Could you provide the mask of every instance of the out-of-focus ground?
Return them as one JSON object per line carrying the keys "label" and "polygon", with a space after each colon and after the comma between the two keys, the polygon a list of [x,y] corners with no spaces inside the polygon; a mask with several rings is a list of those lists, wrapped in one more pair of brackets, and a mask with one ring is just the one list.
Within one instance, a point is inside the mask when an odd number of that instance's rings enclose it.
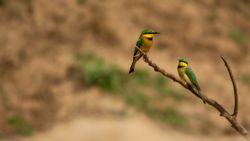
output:
{"label": "out-of-focus ground", "polygon": [[[224,137],[218,136],[213,138],[199,135],[195,136],[190,135],[177,132],[170,129],[162,129],[157,126],[153,123],[144,117],[137,115],[137,117],[122,119],[116,119],[118,118],[110,119],[100,119],[95,117],[93,118],[82,118],[71,121],[69,123],[61,124],[55,127],[48,131],[38,134],[33,137],[25,139],[24,141],[44,141],[44,140],[48,141],[59,140],[61,141],[78,140],[100,141],[104,139],[111,141],[124,141],[143,140],[148,141],[152,140],[163,141],[170,141],[174,140],[177,141],[181,141],[184,139],[188,141],[197,141],[201,140],[208,141],[212,139],[217,139],[223,141],[229,141],[240,140],[244,141],[244,139],[237,137]],[[97,135],[93,136],[93,134],[94,133]],[[145,126],[147,128],[141,128]],[[95,124],[95,126],[92,125]]]}
{"label": "out-of-focus ground", "polygon": [[[228,60],[237,81],[239,96],[239,120],[249,131],[250,127],[249,101],[250,79],[249,53],[250,19],[250,0],[229,0],[225,1],[207,0],[163,0],[147,1],[143,0],[125,1],[106,0],[102,1],[94,0],[56,0],[52,1],[46,0],[41,1],[21,0],[0,0],[0,72],[1,76],[0,83],[0,133],[1,139],[9,141],[15,140],[26,141],[46,141],[63,140],[108,141],[117,140],[121,141],[150,140],[208,140],[215,139],[219,141],[230,140],[243,140],[219,114],[212,108],[204,104],[177,84],[170,81],[166,83],[173,93],[180,92],[184,99],[179,101],[168,97],[151,99],[149,105],[143,96],[131,100],[131,95],[127,97],[124,92],[119,91],[115,94],[111,91],[103,89],[96,85],[87,85],[86,76],[81,71],[86,72],[85,67],[81,68],[75,58],[79,54],[90,52],[101,59],[107,64],[113,64],[126,74],[132,60],[132,54],[135,43],[142,29],[148,27],[161,32],[155,39],[154,47],[149,54],[150,58],[160,66],[173,74],[177,75],[176,70],[177,59],[181,57],[188,58],[192,67],[196,74],[204,93],[209,97],[215,99],[232,112],[233,106],[233,92],[230,80],[223,63],[219,58],[221,54]],[[156,73],[141,61],[137,63],[136,70],[146,70],[151,76]],[[170,111],[165,112],[163,118],[159,111],[172,107]],[[126,92],[135,90],[122,84]],[[123,75],[133,80],[136,75]],[[156,112],[144,107],[158,108]],[[140,86],[140,90],[147,92],[147,88]],[[159,93],[152,91],[154,96]],[[138,104],[137,99],[142,99]]]}

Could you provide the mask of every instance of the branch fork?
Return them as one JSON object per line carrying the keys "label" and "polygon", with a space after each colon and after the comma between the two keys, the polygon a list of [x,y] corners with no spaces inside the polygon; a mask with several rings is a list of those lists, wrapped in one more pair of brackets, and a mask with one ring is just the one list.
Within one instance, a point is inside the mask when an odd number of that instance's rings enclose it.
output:
{"label": "branch fork", "polygon": [[225,118],[231,123],[231,127],[233,128],[241,135],[246,139],[248,140],[248,131],[237,121],[238,109],[238,96],[236,84],[231,70],[227,62],[223,56],[220,56],[223,61],[228,72],[233,86],[234,94],[234,110],[232,114],[231,114],[220,104],[216,101],[208,97],[202,93],[199,95],[193,88],[189,86],[177,77],[174,76],[174,75],[167,72],[163,69],[158,66],[148,58],[147,54],[143,52],[140,48],[136,46],[136,47],[140,52],[143,56],[143,58],[144,62],[154,69],[154,71],[161,73],[164,76],[178,83],[183,87],[188,90],[193,94],[204,102],[213,107],[221,114],[219,115]]}

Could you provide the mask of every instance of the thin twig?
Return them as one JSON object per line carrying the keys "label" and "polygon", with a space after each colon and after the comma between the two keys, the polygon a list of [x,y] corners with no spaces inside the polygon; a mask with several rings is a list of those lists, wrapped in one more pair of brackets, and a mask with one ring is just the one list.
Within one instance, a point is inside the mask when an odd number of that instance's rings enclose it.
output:
{"label": "thin twig", "polygon": [[237,118],[238,110],[238,99],[237,88],[233,75],[231,70],[227,62],[224,58],[223,56],[220,56],[224,63],[229,73],[231,81],[233,86],[234,92],[234,111],[232,115],[234,118]]}
{"label": "thin twig", "polygon": [[[149,59],[148,57],[140,48],[136,47],[142,54],[143,56],[144,62],[145,62],[151,67],[155,69],[153,70],[160,73],[163,75],[168,78],[173,80],[173,81],[178,83],[188,90],[193,94],[213,107],[220,113],[220,116],[222,116],[228,120],[228,122],[230,122],[233,128],[241,135],[246,139],[248,139],[248,132],[241,124],[237,122],[236,116],[229,114],[229,112],[221,105],[216,101],[212,99],[207,97],[203,94],[200,95],[191,87],[190,87],[185,83],[178,78],[174,76],[174,75],[167,72],[163,69],[158,66]],[[226,66],[229,72],[231,79],[233,82],[234,83],[233,75],[232,74],[229,70],[230,70],[228,64],[226,63]],[[223,61],[226,62],[225,60],[223,57]],[[234,115],[237,115],[237,111],[236,109],[236,114]],[[234,88],[234,90],[238,90],[236,89]],[[202,95],[202,97],[200,96]],[[203,99],[201,98],[203,97]],[[237,93],[236,94],[237,96]],[[238,102],[237,103],[238,105]],[[237,110],[237,107],[236,108]]]}

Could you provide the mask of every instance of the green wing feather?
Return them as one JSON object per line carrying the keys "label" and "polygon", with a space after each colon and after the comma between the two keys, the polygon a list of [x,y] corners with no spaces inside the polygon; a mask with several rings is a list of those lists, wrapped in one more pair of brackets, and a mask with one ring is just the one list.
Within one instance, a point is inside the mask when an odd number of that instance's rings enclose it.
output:
{"label": "green wing feather", "polygon": [[[136,44],[136,46],[140,48],[142,45],[142,40],[143,39],[139,38]],[[137,54],[138,50],[136,47],[134,51],[134,56]]]}
{"label": "green wing feather", "polygon": [[186,74],[189,78],[192,83],[197,89],[198,90],[200,91],[200,87],[197,80],[195,75],[190,67],[186,68],[185,74],[186,72]]}
{"label": "green wing feather", "polygon": [[143,39],[139,38],[136,44],[136,46],[141,47],[142,45],[142,40]]}

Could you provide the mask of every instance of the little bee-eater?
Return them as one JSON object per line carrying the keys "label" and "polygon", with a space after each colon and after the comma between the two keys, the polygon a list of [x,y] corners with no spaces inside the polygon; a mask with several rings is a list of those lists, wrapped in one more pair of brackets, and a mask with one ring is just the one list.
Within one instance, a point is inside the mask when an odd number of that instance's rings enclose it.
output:
{"label": "little bee-eater", "polygon": [[204,103],[205,103],[204,99],[200,92],[201,92],[201,90],[198,82],[194,73],[190,67],[188,61],[185,59],[179,59],[178,68],[177,66],[178,73],[182,80],[184,80],[188,85],[197,90],[198,93],[201,97]]}
{"label": "little bee-eater", "polygon": [[[149,52],[150,49],[153,43],[153,39],[155,34],[161,34],[158,32],[154,31],[151,29],[144,29],[140,35],[136,44],[137,48],[138,47],[145,53]],[[133,56],[133,61],[130,68],[129,73],[135,72],[134,71],[135,65],[138,60],[142,57],[142,53],[140,53],[140,51],[136,48],[135,48]]]}

